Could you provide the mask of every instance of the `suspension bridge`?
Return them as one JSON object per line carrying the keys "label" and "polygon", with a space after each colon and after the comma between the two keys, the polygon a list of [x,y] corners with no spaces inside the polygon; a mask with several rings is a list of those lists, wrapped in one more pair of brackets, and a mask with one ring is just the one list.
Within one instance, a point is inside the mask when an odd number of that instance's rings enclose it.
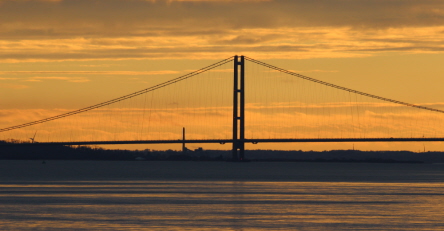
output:
{"label": "suspension bridge", "polygon": [[444,110],[438,108],[404,102],[336,85],[280,68],[249,57],[241,56],[233,56],[198,70],[136,92],[76,110],[61,109],[53,111],[52,115],[32,121],[13,121],[17,124],[0,129],[0,138],[7,145],[13,144],[38,145],[98,145],[121,144],[177,144],[206,143],[232,144],[233,158],[239,160],[244,159],[245,143],[322,142],[391,142],[444,141]]}

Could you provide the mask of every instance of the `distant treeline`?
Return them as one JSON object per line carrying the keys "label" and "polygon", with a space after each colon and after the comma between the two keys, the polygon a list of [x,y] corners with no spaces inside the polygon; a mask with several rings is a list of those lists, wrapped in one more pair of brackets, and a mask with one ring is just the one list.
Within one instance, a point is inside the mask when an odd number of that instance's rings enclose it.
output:
{"label": "distant treeline", "polygon": [[[4,141],[0,141],[0,159],[19,160],[129,160],[166,161],[170,160],[179,161],[230,161],[232,156],[231,150],[205,150],[201,148],[194,150],[179,151],[171,150],[152,150],[148,149],[142,150],[113,150],[92,146],[73,146],[51,145],[34,145],[27,143],[13,143]],[[418,153],[406,151],[370,151],[348,150],[314,151],[303,151],[299,150],[295,151],[265,150],[245,150],[246,159],[250,161],[283,161],[306,162],[361,162],[384,163],[444,163],[444,152],[430,152]]]}
{"label": "distant treeline", "polygon": [[164,150],[160,151],[147,149],[143,150],[119,150],[105,149],[95,146],[74,146],[52,145],[33,145],[30,143],[12,142],[0,141],[0,159],[21,160],[197,160],[226,160],[222,153],[216,157],[211,157],[205,154],[209,151],[205,151],[201,148],[194,151],[188,150],[186,152],[171,150]]}

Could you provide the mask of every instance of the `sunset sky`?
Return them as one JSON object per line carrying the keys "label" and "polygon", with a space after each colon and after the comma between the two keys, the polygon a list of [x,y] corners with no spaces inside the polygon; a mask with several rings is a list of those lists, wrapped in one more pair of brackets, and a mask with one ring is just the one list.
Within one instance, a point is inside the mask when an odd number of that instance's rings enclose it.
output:
{"label": "sunset sky", "polygon": [[136,91],[187,73],[234,55],[244,55],[321,80],[342,86],[406,102],[431,105],[444,103],[444,65],[444,0],[317,0],[70,0],[0,0],[0,109],[1,127],[13,126],[11,118],[26,114],[28,119],[42,119],[45,111],[78,109]]}

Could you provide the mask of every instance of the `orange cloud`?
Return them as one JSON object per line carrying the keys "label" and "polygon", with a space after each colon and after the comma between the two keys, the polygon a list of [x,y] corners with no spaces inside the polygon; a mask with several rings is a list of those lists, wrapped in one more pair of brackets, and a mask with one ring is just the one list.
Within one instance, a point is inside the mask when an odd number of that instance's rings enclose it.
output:
{"label": "orange cloud", "polygon": [[78,83],[83,82],[89,82],[90,80],[86,78],[80,77],[56,77],[52,76],[54,77],[32,77],[25,80],[25,81],[34,82],[40,82],[44,80],[61,80],[70,82],[74,82]]}
{"label": "orange cloud", "polygon": [[[323,0],[314,2],[298,0],[291,1],[283,0],[265,1],[251,0],[239,1],[221,0],[217,1],[195,0],[171,1],[129,1],[125,0],[105,1],[75,1],[71,0],[49,1],[37,1],[3,1],[0,10],[0,37],[0,61],[5,62],[33,62],[40,61],[51,62],[71,60],[171,59],[183,58],[194,59],[218,59],[241,53],[261,59],[267,58],[292,59],[363,57],[390,52],[413,53],[442,53],[443,28],[444,18],[439,10],[444,6],[442,2],[429,0],[419,1],[351,1],[345,0],[329,1]],[[48,2],[64,2],[67,4],[53,4]]]}
{"label": "orange cloud", "polygon": [[[0,71],[0,75],[25,75],[46,74],[51,74],[76,75],[130,75],[157,75],[176,74],[180,72],[176,71],[172,71],[166,70],[164,71]],[[13,78],[9,78],[7,79],[11,79]]]}

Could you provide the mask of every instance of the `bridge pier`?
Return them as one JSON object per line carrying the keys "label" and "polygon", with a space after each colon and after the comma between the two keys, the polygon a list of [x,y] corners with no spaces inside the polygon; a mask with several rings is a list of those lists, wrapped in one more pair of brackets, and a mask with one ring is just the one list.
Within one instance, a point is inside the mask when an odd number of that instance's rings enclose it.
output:
{"label": "bridge pier", "polygon": [[244,88],[245,84],[244,78],[245,68],[245,61],[244,56],[234,56],[234,70],[233,93],[233,140],[232,155],[233,161],[242,161],[244,160],[245,126],[245,92]]}

